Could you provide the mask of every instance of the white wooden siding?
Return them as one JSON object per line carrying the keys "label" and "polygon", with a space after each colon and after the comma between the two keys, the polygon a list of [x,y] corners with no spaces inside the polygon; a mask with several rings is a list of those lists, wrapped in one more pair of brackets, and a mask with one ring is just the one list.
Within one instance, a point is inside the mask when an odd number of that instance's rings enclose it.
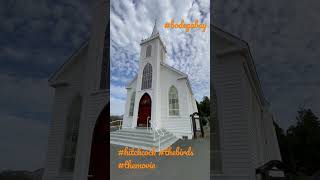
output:
{"label": "white wooden siding", "polygon": [[242,86],[241,66],[241,62],[237,53],[232,55],[224,56],[222,60],[221,57],[217,58],[217,62],[213,68],[213,74],[217,97],[218,105],[218,112],[220,123],[221,142],[222,160],[223,158],[222,167],[223,175],[226,176],[243,177],[248,180],[249,172],[248,172],[250,160],[249,159],[248,130],[248,125],[247,120],[244,114],[245,110],[243,105],[244,97]]}

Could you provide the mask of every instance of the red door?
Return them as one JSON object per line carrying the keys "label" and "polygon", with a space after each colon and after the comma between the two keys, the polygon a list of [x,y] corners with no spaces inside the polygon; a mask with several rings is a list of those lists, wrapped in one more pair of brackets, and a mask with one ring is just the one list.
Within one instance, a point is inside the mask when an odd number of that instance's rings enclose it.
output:
{"label": "red door", "polygon": [[107,105],[101,113],[97,121],[95,126],[92,140],[91,151],[90,162],[89,169],[88,180],[104,180],[108,178],[109,172],[109,145],[108,134],[109,126],[108,128],[109,115],[108,111],[109,107]]}
{"label": "red door", "polygon": [[147,127],[148,120],[148,117],[151,118],[151,100],[150,96],[146,93],[141,97],[139,104],[138,118],[137,122],[137,126],[140,127]]}

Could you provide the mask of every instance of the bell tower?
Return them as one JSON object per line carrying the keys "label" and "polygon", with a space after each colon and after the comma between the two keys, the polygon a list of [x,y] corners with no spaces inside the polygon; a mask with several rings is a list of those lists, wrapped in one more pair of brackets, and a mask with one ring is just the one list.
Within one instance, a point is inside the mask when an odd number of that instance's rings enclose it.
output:
{"label": "bell tower", "polygon": [[[159,77],[161,65],[165,60],[166,49],[160,37],[160,34],[158,30],[157,21],[155,21],[153,29],[151,34],[148,38],[141,40],[140,45],[140,49],[141,47],[140,53],[139,68],[137,78],[136,95],[137,99],[135,102],[135,107],[139,107],[139,102],[141,97],[146,93],[151,97],[152,104],[151,105],[151,121],[159,127],[161,122],[156,122],[160,117],[160,111],[156,111],[156,109],[160,104],[160,94],[159,90],[160,84],[160,77]],[[133,129],[137,125],[137,121],[139,117],[139,108],[135,108],[135,111],[133,115]]]}

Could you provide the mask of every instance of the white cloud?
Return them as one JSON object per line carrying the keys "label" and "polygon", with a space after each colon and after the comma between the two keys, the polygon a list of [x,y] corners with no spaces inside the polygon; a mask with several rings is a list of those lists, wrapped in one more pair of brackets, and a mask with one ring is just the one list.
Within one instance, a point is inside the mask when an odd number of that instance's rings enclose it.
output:
{"label": "white cloud", "polygon": [[110,97],[110,114],[113,115],[123,115],[124,113],[125,104],[125,100],[118,98]]}
{"label": "white cloud", "polygon": [[117,98],[125,97],[126,93],[126,90],[124,86],[120,86],[112,85],[111,83],[110,89],[110,93],[112,97],[119,97]]}

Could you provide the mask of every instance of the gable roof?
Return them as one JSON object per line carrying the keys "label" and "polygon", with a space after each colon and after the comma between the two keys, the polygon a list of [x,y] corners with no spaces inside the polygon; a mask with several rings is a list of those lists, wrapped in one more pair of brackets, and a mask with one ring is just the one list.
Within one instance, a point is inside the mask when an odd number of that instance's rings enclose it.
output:
{"label": "gable roof", "polygon": [[184,73],[179,70],[174,68],[174,67],[168,65],[162,62],[161,61],[161,65],[166,68],[182,76],[178,78],[178,80],[182,79],[186,79],[187,83],[187,85],[192,95],[193,95],[193,93],[190,81],[189,80],[188,75]]}
{"label": "gable roof", "polygon": [[215,53],[217,57],[226,55],[232,53],[239,53],[245,57],[245,62],[248,67],[248,70],[253,80],[253,85],[255,86],[253,87],[257,89],[257,94],[262,105],[266,105],[266,101],[261,85],[258,74],[256,70],[255,64],[251,53],[249,44],[245,41],[213,25],[211,25],[210,29],[211,29],[213,36],[214,41],[215,41],[219,38],[229,42],[230,46],[227,48],[218,48],[219,44],[215,42],[213,43],[216,49]]}
{"label": "gable roof", "polygon": [[184,77],[185,75],[187,78],[188,75],[184,73],[179,70],[174,68],[175,67],[170,66],[167,64],[163,62],[159,63],[164,67],[180,75]]}
{"label": "gable roof", "polygon": [[[174,68],[174,67],[168,65],[162,62],[160,64],[167,69],[181,76],[178,79],[178,80],[182,79],[186,79],[187,83],[187,85],[192,95],[193,95],[193,90],[192,92],[191,84],[189,80],[188,75],[184,73],[179,70]],[[129,87],[133,82],[137,80],[137,76],[139,75],[135,75],[135,77],[130,81],[129,82],[126,87],[126,88],[130,88]]]}
{"label": "gable roof", "polygon": [[54,83],[63,72],[65,72],[68,67],[77,59],[78,55],[82,53],[83,51],[87,51],[88,49],[88,40],[87,40],[70,56],[58,69],[58,70],[51,74],[48,80],[50,84]]}

